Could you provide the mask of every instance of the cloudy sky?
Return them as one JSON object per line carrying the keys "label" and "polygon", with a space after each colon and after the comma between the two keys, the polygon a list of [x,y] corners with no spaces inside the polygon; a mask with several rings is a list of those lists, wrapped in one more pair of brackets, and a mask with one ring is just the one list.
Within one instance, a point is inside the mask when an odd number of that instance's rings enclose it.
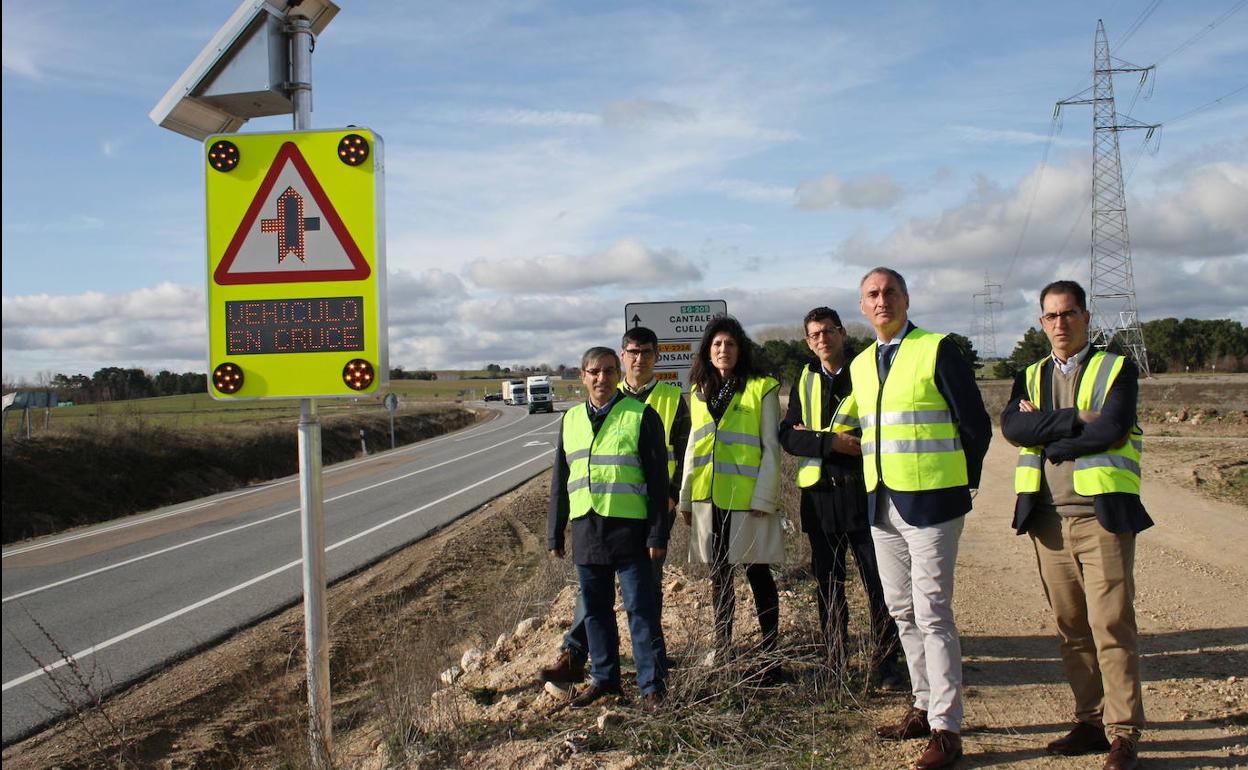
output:
{"label": "cloudy sky", "polygon": [[[996,346],[1005,354],[1034,320],[1036,291],[1054,276],[1089,281],[1091,118],[1089,107],[1071,107],[1054,123],[1053,104],[1090,86],[1096,22],[1104,18],[1114,56],[1138,65],[1157,63],[1155,85],[1139,90],[1137,75],[1117,78],[1118,111],[1164,125],[1155,146],[1145,148],[1143,131],[1121,134],[1140,317],[1248,318],[1248,0],[1009,3],[703,2],[616,3],[489,1],[402,4],[340,0],[342,11],[319,39],[314,58],[314,125],[367,125],[385,137],[391,363],[412,369],[473,367],[490,363],[573,363],[587,345],[618,341],[625,302],[720,298],[752,330],[795,323],[813,305],[830,304],[856,319],[856,283],[867,267],[888,263],[908,276],[914,320],[933,330],[972,332],[974,295],[988,279],[1002,287]],[[3,7],[3,375],[8,381],[114,365],[206,371],[203,175],[197,143],[153,125],[147,113],[236,7],[232,0],[167,3],[4,0]],[[285,130],[290,118],[253,119],[245,130]]]}

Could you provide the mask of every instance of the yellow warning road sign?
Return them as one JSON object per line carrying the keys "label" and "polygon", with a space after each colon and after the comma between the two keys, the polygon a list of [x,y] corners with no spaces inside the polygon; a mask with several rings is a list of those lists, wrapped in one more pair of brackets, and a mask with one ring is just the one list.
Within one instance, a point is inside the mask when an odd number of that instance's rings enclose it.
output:
{"label": "yellow warning road sign", "polygon": [[281,133],[215,135],[205,141],[207,228],[208,317],[212,379],[210,394],[217,399],[316,397],[353,397],[375,393],[386,384],[388,372],[384,275],[382,141],[372,130],[352,128]]}

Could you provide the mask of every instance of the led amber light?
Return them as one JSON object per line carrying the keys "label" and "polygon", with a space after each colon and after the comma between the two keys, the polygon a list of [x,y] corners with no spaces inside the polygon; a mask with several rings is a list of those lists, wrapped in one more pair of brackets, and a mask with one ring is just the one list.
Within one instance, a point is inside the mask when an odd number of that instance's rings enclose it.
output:
{"label": "led amber light", "polygon": [[368,158],[370,151],[368,141],[363,137],[357,134],[348,134],[341,139],[338,145],[338,156],[343,163],[350,166],[357,166],[361,164]]}
{"label": "led amber light", "polygon": [[223,173],[231,171],[238,165],[240,158],[240,151],[234,143],[226,140],[222,140],[213,144],[208,153],[208,164],[216,170]]}
{"label": "led amber light", "polygon": [[243,388],[244,378],[242,369],[237,365],[231,362],[226,362],[217,366],[213,372],[213,385],[220,392],[224,394],[234,394]]}
{"label": "led amber light", "polygon": [[342,373],[344,383],[353,390],[362,391],[367,389],[373,384],[375,377],[374,369],[371,363],[362,359],[353,359],[346,364]]}

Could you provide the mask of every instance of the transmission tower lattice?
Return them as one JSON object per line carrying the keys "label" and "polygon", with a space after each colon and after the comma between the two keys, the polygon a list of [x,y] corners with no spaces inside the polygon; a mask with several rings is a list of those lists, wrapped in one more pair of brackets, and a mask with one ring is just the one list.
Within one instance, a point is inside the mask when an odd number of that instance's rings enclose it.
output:
{"label": "transmission tower lattice", "polygon": [[987,272],[984,281],[984,290],[973,294],[975,326],[973,334],[973,338],[977,343],[984,359],[992,359],[999,358],[995,333],[995,310],[1002,308],[1003,304],[1000,300],[995,298],[994,293],[999,293],[1002,288],[1000,284],[991,283]]}
{"label": "transmission tower lattice", "polygon": [[1145,376],[1150,376],[1146,348],[1139,320],[1133,275],[1118,135],[1122,130],[1145,129],[1147,142],[1159,126],[1143,123],[1116,112],[1112,78],[1114,74],[1141,72],[1140,84],[1145,83],[1154,66],[1139,67],[1111,57],[1103,22],[1098,20],[1095,45],[1093,86],[1056,104],[1054,118],[1060,117],[1062,106],[1090,103],[1093,107],[1093,178],[1090,307],[1093,316],[1092,343],[1103,350],[1116,342],[1135,362]]}

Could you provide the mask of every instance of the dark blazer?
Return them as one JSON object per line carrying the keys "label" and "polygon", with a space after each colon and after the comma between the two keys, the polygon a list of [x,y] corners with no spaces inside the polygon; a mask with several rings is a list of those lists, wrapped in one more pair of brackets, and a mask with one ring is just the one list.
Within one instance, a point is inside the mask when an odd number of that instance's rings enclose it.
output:
{"label": "dark blazer", "polygon": [[[832,434],[827,431],[836,408],[852,389],[848,361],[833,378],[823,374],[820,362],[816,360],[807,366],[807,370],[821,377],[821,413],[825,425],[805,426],[807,430],[797,430],[795,426],[803,423],[799,390],[800,379],[792,384],[785,417],[780,424],[779,439],[782,446],[790,454],[801,457],[818,457],[822,459],[822,476],[814,486],[801,489],[800,513],[803,532],[848,532],[866,529],[869,525],[861,456],[843,454],[832,450]],[[862,431],[854,431],[854,435],[860,435]]]}
{"label": "dark blazer", "polygon": [[[1051,356],[1042,365],[1040,389],[1041,401],[1038,412],[1021,412],[1018,407],[1021,400],[1028,399],[1025,370],[1016,376],[1010,398],[1001,416],[1002,435],[1013,444],[1029,447],[1043,446],[1044,460],[1054,463],[1072,461],[1081,456],[1103,452],[1118,442],[1137,424],[1138,369],[1130,359],[1126,359],[1108,393],[1099,418],[1088,424],[1080,422],[1077,407],[1055,409],[1052,400],[1052,375],[1054,363]],[[1099,523],[1108,531],[1116,533],[1139,532],[1153,525],[1137,494],[1110,493],[1094,496],[1094,510]],[[1018,494],[1012,527],[1021,535],[1027,531],[1030,517],[1037,507],[1038,493]]]}
{"label": "dark blazer", "polygon": [[[887,491],[903,520],[912,526],[931,526],[955,519],[968,513],[972,506],[970,491],[979,487],[983,463],[992,435],[992,425],[983,403],[973,370],[951,339],[946,337],[939,342],[934,375],[936,387],[948,404],[954,422],[957,426],[966,460],[968,486],[916,492]],[[869,494],[868,504],[873,524],[878,514],[879,497],[873,489]],[[857,406],[860,414],[875,408],[875,404],[861,405]],[[878,346],[877,342],[866,349],[874,355]],[[908,321],[906,332],[916,327]]]}

